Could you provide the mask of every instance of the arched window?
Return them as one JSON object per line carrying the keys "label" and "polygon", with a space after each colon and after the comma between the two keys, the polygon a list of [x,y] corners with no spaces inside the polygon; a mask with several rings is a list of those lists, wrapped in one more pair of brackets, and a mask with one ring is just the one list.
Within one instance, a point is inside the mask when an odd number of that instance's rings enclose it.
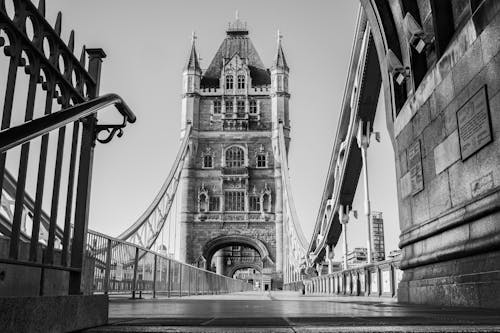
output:
{"label": "arched window", "polygon": [[203,167],[206,168],[212,168],[213,166],[213,160],[212,155],[205,155],[203,159]]}
{"label": "arched window", "polygon": [[239,147],[233,146],[226,150],[225,160],[226,164],[226,167],[232,168],[233,167],[240,167],[244,166],[245,158],[243,149]]}
{"label": "arched window", "polygon": [[221,101],[219,100],[214,100],[213,105],[214,106],[213,111],[214,114],[220,114],[221,112]]}
{"label": "arched window", "polygon": [[252,114],[257,114],[257,101],[255,100],[250,100],[249,103],[249,113]]}
{"label": "arched window", "polygon": [[243,75],[238,75],[237,80],[237,85],[238,89],[245,89],[245,76]]}
{"label": "arched window", "polygon": [[233,89],[233,84],[234,80],[233,75],[227,75],[226,78],[226,89],[231,90]]}

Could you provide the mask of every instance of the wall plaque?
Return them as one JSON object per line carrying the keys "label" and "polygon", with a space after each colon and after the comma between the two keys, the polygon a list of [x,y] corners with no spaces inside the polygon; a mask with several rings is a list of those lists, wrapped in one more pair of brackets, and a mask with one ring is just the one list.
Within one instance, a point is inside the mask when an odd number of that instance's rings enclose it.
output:
{"label": "wall plaque", "polygon": [[492,140],[488,102],[486,90],[486,86],[483,86],[480,90],[473,95],[457,112],[458,126],[460,142],[460,147],[462,160],[466,159],[487,144]]}
{"label": "wall plaque", "polygon": [[423,190],[424,186],[423,179],[422,163],[421,152],[420,140],[418,140],[408,147],[408,160],[409,168],[411,183],[411,194],[414,195]]}

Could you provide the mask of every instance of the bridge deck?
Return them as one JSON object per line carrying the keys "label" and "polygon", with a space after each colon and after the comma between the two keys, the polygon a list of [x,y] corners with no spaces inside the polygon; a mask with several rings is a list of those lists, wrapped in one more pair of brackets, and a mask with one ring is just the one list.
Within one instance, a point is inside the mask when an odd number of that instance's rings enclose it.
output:
{"label": "bridge deck", "polygon": [[107,332],[367,332],[371,331],[382,332],[386,331],[397,332],[500,332],[500,313],[496,310],[478,310],[397,304],[393,301],[367,298],[300,296],[296,293],[282,292],[264,293],[249,292],[227,295],[182,297],[184,298],[131,300],[124,298],[111,299],[109,312],[110,322],[108,326],[87,331],[88,333]]}

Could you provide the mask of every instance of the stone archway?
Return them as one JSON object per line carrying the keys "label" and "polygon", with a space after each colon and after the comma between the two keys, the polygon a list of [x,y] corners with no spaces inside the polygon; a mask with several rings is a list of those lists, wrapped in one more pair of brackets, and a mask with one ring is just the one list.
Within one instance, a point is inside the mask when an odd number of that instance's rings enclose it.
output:
{"label": "stone archway", "polygon": [[243,264],[234,265],[236,266],[232,267],[228,273],[228,276],[231,277],[239,270],[243,269],[250,268],[254,269],[260,272],[262,272],[262,267],[259,266],[259,265],[251,263],[241,263]]}
{"label": "stone archway", "polygon": [[208,271],[210,268],[210,264],[215,253],[219,250],[229,246],[239,246],[243,245],[251,248],[258,252],[263,262],[264,266],[266,266],[266,263],[273,265],[275,263],[271,260],[269,252],[265,244],[261,241],[257,239],[246,236],[240,235],[228,235],[217,237],[207,242],[204,246],[202,252],[203,258],[205,258],[205,267]]}

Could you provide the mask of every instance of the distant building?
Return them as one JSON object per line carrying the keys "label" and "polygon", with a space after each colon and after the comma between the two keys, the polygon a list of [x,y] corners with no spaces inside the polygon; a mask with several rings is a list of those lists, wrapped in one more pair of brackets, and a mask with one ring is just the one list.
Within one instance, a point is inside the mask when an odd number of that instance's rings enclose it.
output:
{"label": "distant building", "polygon": [[347,253],[347,262],[348,266],[356,266],[363,265],[367,263],[367,248],[354,248],[353,250]]}
{"label": "distant building", "polygon": [[372,212],[371,217],[372,229],[371,227],[373,245],[372,243],[372,255],[373,261],[381,261],[385,260],[385,250],[384,229],[382,212]]}

